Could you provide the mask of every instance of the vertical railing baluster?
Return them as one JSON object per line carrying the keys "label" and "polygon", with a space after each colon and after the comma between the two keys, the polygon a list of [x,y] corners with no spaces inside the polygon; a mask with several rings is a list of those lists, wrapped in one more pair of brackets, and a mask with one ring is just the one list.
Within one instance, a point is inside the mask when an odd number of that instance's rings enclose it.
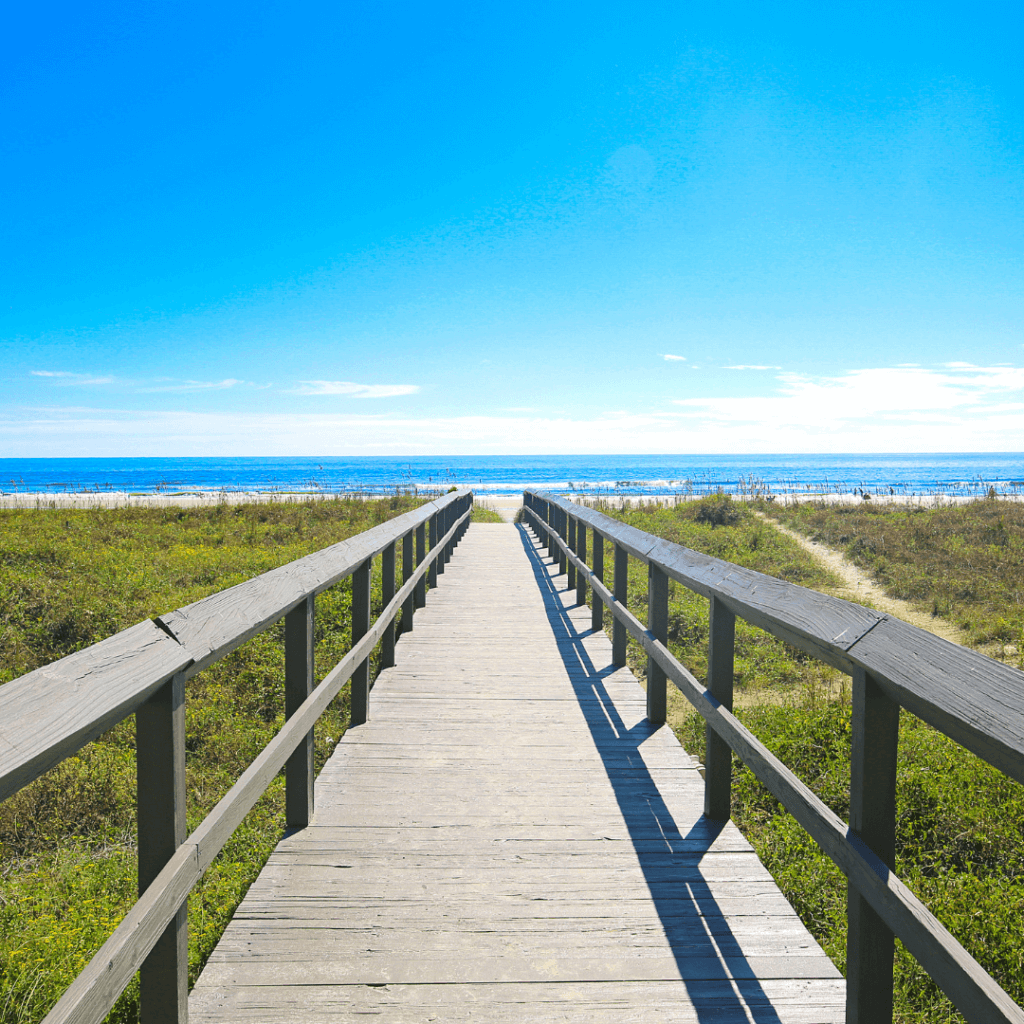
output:
{"label": "vertical railing baluster", "polygon": [[[351,578],[351,634],[353,647],[370,629],[370,606],[372,557],[353,571]],[[352,725],[364,724],[368,719],[369,689],[369,658],[366,658],[352,673],[350,687],[350,721]]]}
{"label": "vertical railing baluster", "polygon": [[[576,544],[575,551],[579,559],[585,564],[587,559],[587,533],[586,528],[582,521],[577,521],[576,532]],[[576,576],[577,605],[582,605],[586,604],[587,584],[586,574],[578,569]]]}
{"label": "vertical railing baluster", "polygon": [[[888,697],[870,674],[859,668],[852,676],[852,722],[850,812],[850,828],[892,870],[895,858],[895,798],[899,718],[899,705]],[[873,1024],[891,1021],[893,1013],[893,974],[894,940],[892,932],[853,887],[848,885],[847,994],[847,1024]]]}
{"label": "vertical railing baluster", "polygon": [[[604,584],[604,538],[596,529],[592,529],[592,547],[593,551],[592,566],[594,576],[600,583]],[[592,630],[603,630],[604,612],[604,604],[592,588]]]}
{"label": "vertical railing baluster", "polygon": [[[447,506],[438,512],[432,519],[434,530],[431,540],[431,549],[433,550],[444,536],[446,531]],[[436,576],[443,574],[445,570],[445,553],[443,544],[439,553],[433,564],[433,570],[435,578],[430,586],[437,587]]]}
{"label": "vertical railing baluster", "polygon": [[[438,513],[435,512],[429,519],[429,549],[432,555],[435,551],[437,546],[438,536]],[[429,566],[427,574],[428,578],[428,585],[430,589],[436,589],[439,569],[438,560],[434,559]]]}
{"label": "vertical railing baluster", "polygon": [[[616,602],[624,608],[628,608],[628,552],[617,543],[614,543],[614,572],[613,593]],[[614,618],[613,624],[612,657],[613,666],[622,667],[626,665],[627,636],[626,627],[618,618]]]}
{"label": "vertical railing baluster", "polygon": [[[707,688],[713,697],[727,710],[732,711],[735,637],[735,616],[716,595],[710,598]],[[705,783],[705,816],[718,821],[730,818],[731,795],[732,751],[728,744],[713,731],[710,726],[706,726]]]}
{"label": "vertical railing baluster", "polygon": [[[396,542],[392,541],[382,552],[381,561],[382,585],[382,608],[386,607],[394,598],[396,591]],[[394,618],[386,627],[381,640],[381,659],[380,663],[382,668],[389,668],[395,666],[395,648],[396,634]]]}
{"label": "vertical railing baluster", "polygon": [[[571,515],[567,515],[567,543],[569,550],[575,553],[577,525],[576,519]],[[567,589],[572,590],[576,588],[576,568],[570,560],[566,557]]]}
{"label": "vertical railing baluster", "polygon": [[[290,718],[312,692],[314,683],[314,645],[315,599],[310,595],[285,616],[285,717]],[[291,828],[304,828],[310,823],[314,808],[314,733],[312,729],[297,747],[286,763],[286,827]]]}
{"label": "vertical railing baluster", "polygon": [[[567,514],[562,508],[557,508],[558,524],[558,536],[564,543],[567,539]],[[567,561],[564,549],[560,545],[557,550],[558,554],[559,575],[567,573]]]}
{"label": "vertical railing baluster", "polygon": [[[648,627],[656,639],[667,644],[668,620],[668,577],[661,568],[652,561],[648,563]],[[667,678],[665,672],[649,654],[647,661],[647,718],[650,723],[659,725],[665,723],[667,708]]]}
{"label": "vertical railing baluster", "polygon": [[[402,579],[403,585],[411,578],[415,570],[414,547],[414,534],[411,529],[402,539]],[[401,633],[411,632],[414,625],[414,616],[415,594],[411,592],[405,600],[402,607]]]}
{"label": "vertical railing baluster", "polygon": [[[138,888],[140,897],[186,838],[185,717],[185,675],[177,674],[159,688],[136,712],[138,863]],[[184,1024],[187,1020],[188,964],[187,902],[184,902],[143,963],[140,970],[140,1020],[145,1024]]]}
{"label": "vertical railing baluster", "polygon": [[[416,564],[417,568],[422,564],[426,556],[426,523],[420,523],[415,530]],[[426,576],[421,576],[414,587],[415,599],[414,603],[416,608],[424,608],[426,603]]]}

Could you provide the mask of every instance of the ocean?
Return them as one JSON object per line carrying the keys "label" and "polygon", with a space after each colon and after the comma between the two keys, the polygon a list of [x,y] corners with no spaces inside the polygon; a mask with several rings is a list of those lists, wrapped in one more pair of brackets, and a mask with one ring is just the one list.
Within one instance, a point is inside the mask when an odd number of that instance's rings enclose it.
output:
{"label": "ocean", "polygon": [[1019,493],[1024,487],[1024,453],[960,453],[948,454],[729,455],[487,456],[391,458],[360,457],[0,459],[0,494],[31,493],[127,492],[132,494],[260,491],[286,493],[386,493],[401,490],[433,491],[468,485],[480,494],[513,495],[528,487],[586,494],[645,495],[659,493],[698,495],[717,490],[740,494],[849,493],[857,490],[877,494],[985,494],[991,486],[999,493]]}

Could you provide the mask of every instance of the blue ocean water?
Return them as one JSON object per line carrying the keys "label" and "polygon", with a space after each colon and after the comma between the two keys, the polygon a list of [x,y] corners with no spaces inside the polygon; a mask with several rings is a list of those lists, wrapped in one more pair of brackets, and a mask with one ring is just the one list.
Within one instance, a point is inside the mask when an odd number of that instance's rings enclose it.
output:
{"label": "blue ocean water", "polygon": [[757,491],[775,494],[864,490],[874,493],[922,494],[939,493],[959,494],[984,493],[992,485],[1000,492],[1016,492],[1024,487],[1024,453],[959,453],[955,454],[744,455],[487,456],[394,458],[358,457],[0,459],[0,493],[112,491],[135,493],[214,491],[265,491],[322,493],[387,492],[397,489],[437,490],[456,485],[473,487],[478,493],[513,494],[529,487],[596,494],[642,495],[656,493],[702,494],[719,488],[732,493]]}

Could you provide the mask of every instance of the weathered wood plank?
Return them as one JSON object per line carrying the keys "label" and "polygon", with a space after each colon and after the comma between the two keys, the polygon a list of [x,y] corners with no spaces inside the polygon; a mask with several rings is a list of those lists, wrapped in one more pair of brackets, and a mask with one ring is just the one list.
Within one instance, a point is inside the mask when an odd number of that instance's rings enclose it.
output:
{"label": "weathered wood plank", "polygon": [[644,692],[626,670],[609,672],[611,648],[559,580],[538,590],[536,573],[550,575],[524,531],[475,523],[444,572],[443,584],[396,646],[396,668],[381,673],[373,690],[375,718],[348,731],[317,781],[317,817],[309,827],[284,840],[247,896],[189,999],[192,1020],[315,1020],[372,1014],[383,1020],[468,1019],[512,1021],[554,1019],[662,1019],[648,1009],[661,1004],[670,1020],[743,1019],[784,1020],[787,1005],[802,1014],[811,998],[820,1012],[804,1019],[840,1021],[845,987],[734,826],[709,823],[702,815],[703,785],[692,761],[667,730],[646,724]]}
{"label": "weathered wood plank", "polygon": [[374,557],[412,528],[419,528],[442,509],[470,492],[462,489],[346,540],[160,617],[157,621],[189,651],[194,661],[190,674],[197,672],[237,647],[280,618],[311,594],[318,594],[351,573],[366,560]]}
{"label": "weathered wood plank", "polygon": [[174,675],[191,665],[191,655],[154,623],[147,620],[86,649],[38,669],[0,687],[0,799],[4,799],[132,713]]}

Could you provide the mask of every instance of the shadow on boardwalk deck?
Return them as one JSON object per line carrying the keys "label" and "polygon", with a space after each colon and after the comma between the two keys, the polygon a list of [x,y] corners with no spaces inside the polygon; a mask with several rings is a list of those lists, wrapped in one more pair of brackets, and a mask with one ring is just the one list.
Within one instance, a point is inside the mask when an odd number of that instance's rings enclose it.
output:
{"label": "shadow on boardwalk deck", "polygon": [[348,731],[317,781],[315,824],[281,842],[245,899],[189,998],[193,1021],[337,1021],[371,1016],[384,1022],[455,1021],[630,1021],[801,1022],[842,1021],[845,1011],[843,979],[813,941],[734,825],[719,828],[701,817],[704,783],[668,729],[646,724],[643,691],[629,671],[612,669],[610,642],[589,629],[590,616],[520,527],[474,524],[397,650],[397,668],[382,673],[372,693],[370,723]]}

